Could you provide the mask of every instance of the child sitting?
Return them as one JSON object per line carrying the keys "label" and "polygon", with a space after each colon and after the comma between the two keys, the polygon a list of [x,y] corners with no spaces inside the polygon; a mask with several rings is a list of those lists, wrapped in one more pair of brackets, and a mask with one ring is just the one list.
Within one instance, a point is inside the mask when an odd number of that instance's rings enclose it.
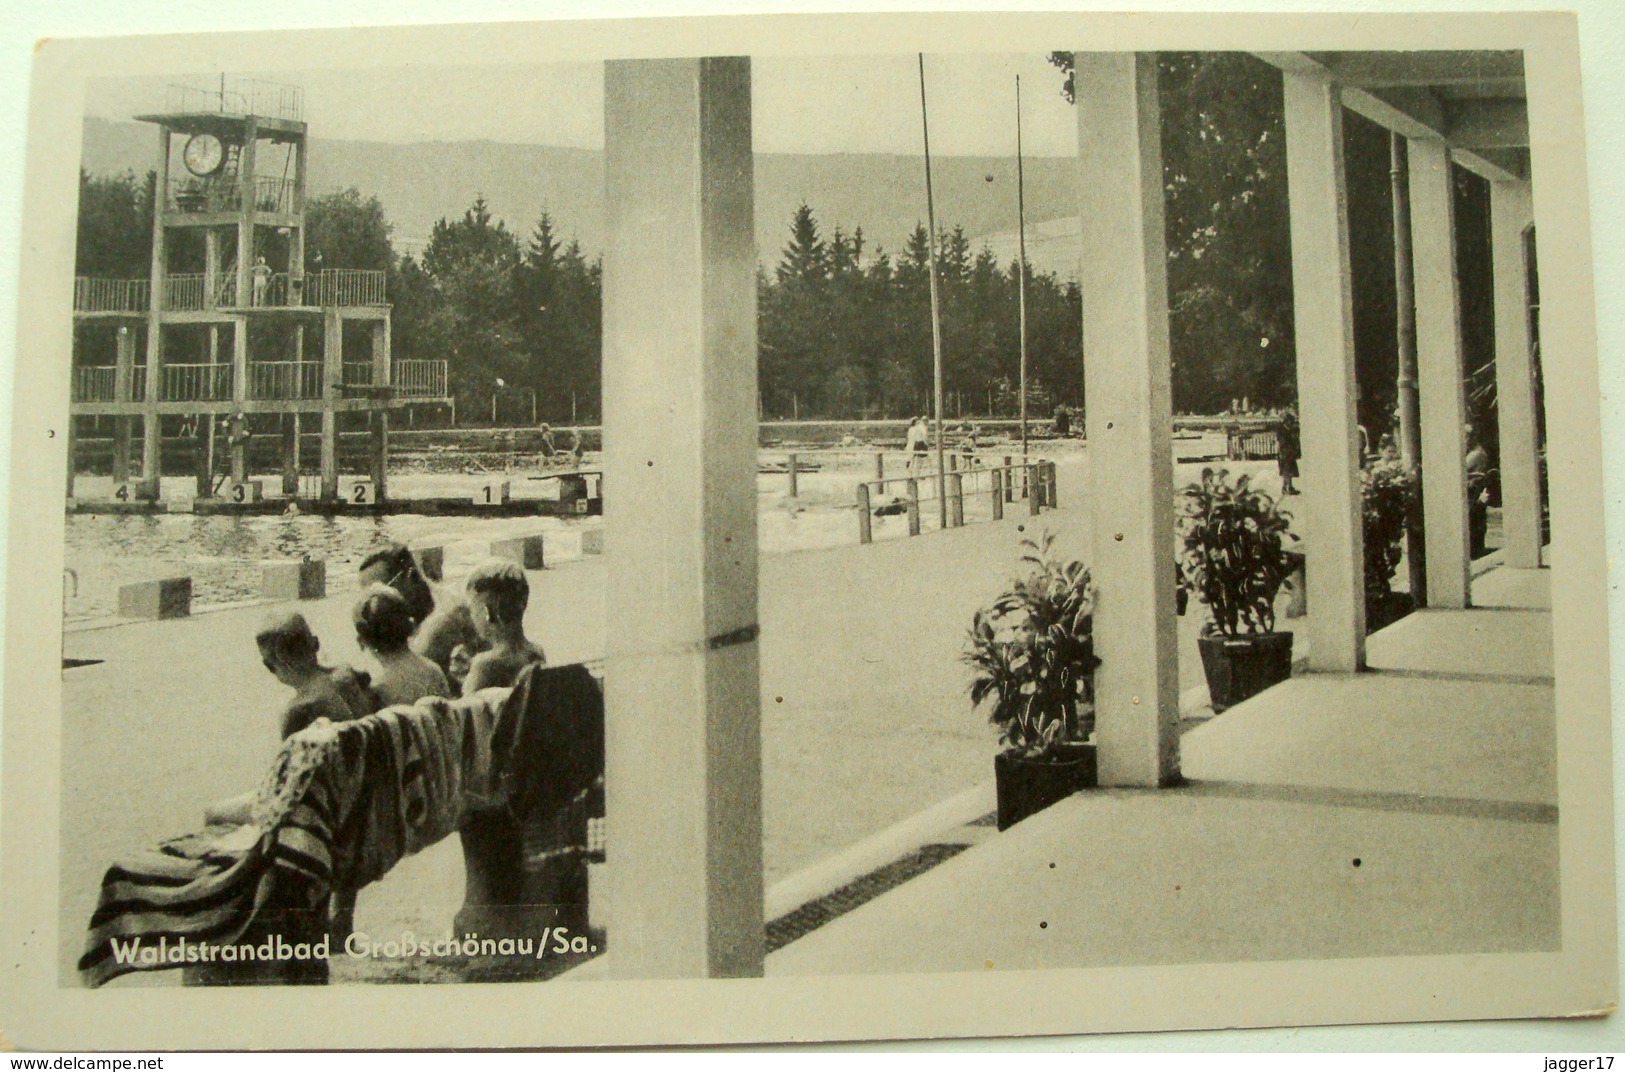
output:
{"label": "child sitting", "polygon": [[372,679],[372,689],[381,707],[413,703],[425,696],[445,697],[450,695],[450,686],[444,673],[433,661],[409,649],[408,642],[417,625],[404,597],[394,589],[381,584],[373,584],[365,590],[353,613],[358,645],[377,660],[381,671]]}
{"label": "child sitting", "polygon": [[283,740],[305,728],[319,718],[341,721],[368,715],[378,708],[369,690],[369,677],[347,666],[324,667],[318,660],[319,642],[302,616],[296,612],[272,617],[260,630],[255,637],[264,666],[281,682],[294,690],[294,695],[282,713],[280,727]]}
{"label": "child sitting", "polygon": [[528,605],[529,587],[524,572],[516,563],[492,559],[478,568],[467,577],[466,590],[475,629],[491,649],[473,656],[463,688],[465,696],[491,686],[511,686],[521,670],[532,663],[545,662],[545,656],[540,647],[531,643],[523,631],[523,617]]}
{"label": "child sitting", "polygon": [[[340,722],[362,717],[377,710],[377,702],[369,686],[369,677],[347,666],[325,667],[318,660],[319,643],[302,614],[284,613],[269,618],[255,635],[262,663],[278,680],[295,691],[279,717],[280,736],[284,740],[322,718]],[[250,821],[249,813],[253,792],[213,804],[205,809],[205,823],[242,825]]]}

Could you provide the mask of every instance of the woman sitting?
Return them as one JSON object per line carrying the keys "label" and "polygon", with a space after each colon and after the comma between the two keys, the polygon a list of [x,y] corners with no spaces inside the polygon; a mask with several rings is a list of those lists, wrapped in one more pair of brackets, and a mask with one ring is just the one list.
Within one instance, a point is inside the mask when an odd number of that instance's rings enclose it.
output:
{"label": "woman sitting", "polygon": [[404,597],[397,590],[381,584],[373,584],[365,590],[353,613],[358,646],[376,659],[380,669],[373,677],[372,689],[382,707],[414,703],[425,696],[446,697],[451,694],[449,682],[439,666],[426,657],[411,650],[408,643],[418,625]]}

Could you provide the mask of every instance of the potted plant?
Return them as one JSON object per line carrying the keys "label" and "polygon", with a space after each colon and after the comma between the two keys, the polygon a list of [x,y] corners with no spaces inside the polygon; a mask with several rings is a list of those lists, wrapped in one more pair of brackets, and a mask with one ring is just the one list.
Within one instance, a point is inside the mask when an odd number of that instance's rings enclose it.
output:
{"label": "potted plant", "polygon": [[1297,537],[1289,532],[1290,515],[1279,510],[1271,496],[1252,487],[1246,474],[1230,481],[1227,470],[1203,469],[1200,482],[1184,488],[1177,530],[1182,541],[1180,564],[1183,583],[1207,609],[1208,615],[1198,642],[1213,709],[1217,713],[1291,676],[1291,632],[1275,632],[1274,602],[1294,567],[1283,541]]}
{"label": "potted plant", "polygon": [[1028,573],[973,618],[965,660],[976,671],[969,692],[974,707],[990,703],[989,720],[998,727],[1004,750],[994,758],[1000,831],[1097,780],[1095,745],[1089,739],[1093,730],[1093,670],[1098,664],[1091,635],[1094,592],[1088,568],[1078,561],[1063,561],[1052,554],[1053,535],[1045,533],[1041,541],[1022,540]]}
{"label": "potted plant", "polygon": [[1368,633],[1386,627],[1412,611],[1415,605],[1412,595],[1393,591],[1391,585],[1403,556],[1407,528],[1420,508],[1417,473],[1396,459],[1380,458],[1361,473],[1362,497],[1366,626]]}

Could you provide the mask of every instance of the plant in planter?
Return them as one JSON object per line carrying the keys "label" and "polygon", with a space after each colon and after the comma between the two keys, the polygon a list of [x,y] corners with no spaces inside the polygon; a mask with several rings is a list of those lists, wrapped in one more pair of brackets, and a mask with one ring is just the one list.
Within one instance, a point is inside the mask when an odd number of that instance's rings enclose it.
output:
{"label": "plant in planter", "polygon": [[1004,751],[995,757],[999,829],[1004,829],[1085,786],[1096,784],[1096,747],[1088,741],[1093,729],[1093,670],[1098,664],[1092,637],[1094,592],[1088,568],[1080,561],[1063,561],[1052,554],[1053,535],[1045,534],[1041,541],[1022,540],[1028,573],[974,617],[964,660],[976,671],[969,691],[973,707],[990,703],[989,719],[999,729]]}
{"label": "plant in planter", "polygon": [[1214,711],[1219,712],[1290,676],[1292,633],[1275,631],[1274,602],[1295,565],[1283,541],[1297,537],[1289,532],[1290,515],[1280,511],[1270,496],[1253,488],[1246,474],[1230,481],[1227,470],[1203,469],[1201,481],[1184,488],[1177,528],[1182,542],[1180,565],[1183,583],[1209,611],[1198,643]]}
{"label": "plant in planter", "polygon": [[1417,472],[1395,459],[1379,459],[1362,472],[1364,574],[1367,632],[1373,632],[1393,623],[1415,608],[1412,595],[1392,591],[1392,582],[1403,556],[1407,525],[1415,520],[1420,507]]}

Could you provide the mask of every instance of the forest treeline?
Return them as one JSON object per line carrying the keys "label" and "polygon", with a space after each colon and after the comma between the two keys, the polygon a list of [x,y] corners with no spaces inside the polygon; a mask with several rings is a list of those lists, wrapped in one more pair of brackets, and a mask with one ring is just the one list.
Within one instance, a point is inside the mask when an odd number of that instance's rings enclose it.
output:
{"label": "forest treeline", "polygon": [[[1282,406],[1295,400],[1291,253],[1280,76],[1263,62],[1241,53],[1163,53],[1159,57],[1174,411],[1211,414],[1244,397],[1256,406]],[[542,420],[596,419],[600,412],[602,258],[567,236],[570,224],[541,212],[527,234],[512,230],[479,198],[459,216],[440,219],[419,256],[397,253],[384,206],[364,192],[349,188],[307,202],[306,267],[366,268],[387,271],[396,356],[447,359],[452,390],[469,418],[487,413],[500,380],[503,419],[527,418],[532,390]],[[779,253],[758,272],[758,332],[763,416],[814,418],[904,417],[929,409],[932,373],[927,231],[919,225],[901,250],[872,248],[860,228],[824,227],[814,205],[802,205],[781,233],[761,240]],[[961,228],[938,235],[946,414],[1012,414],[1017,410],[1019,268],[977,248]],[[1395,394],[1394,298],[1387,133],[1350,114],[1346,154],[1362,421],[1385,429]],[[152,178],[126,174],[81,176],[78,269],[83,275],[145,277],[150,250]],[[1076,282],[1029,270],[1030,403],[1046,416],[1056,403],[1083,404],[1082,298]],[[1482,389],[1491,359],[1486,189],[1463,171],[1457,181],[1458,242],[1467,356]],[[1055,54],[1060,93],[1071,95],[1070,54]],[[1493,391],[1472,391],[1477,409],[1493,406]]]}

